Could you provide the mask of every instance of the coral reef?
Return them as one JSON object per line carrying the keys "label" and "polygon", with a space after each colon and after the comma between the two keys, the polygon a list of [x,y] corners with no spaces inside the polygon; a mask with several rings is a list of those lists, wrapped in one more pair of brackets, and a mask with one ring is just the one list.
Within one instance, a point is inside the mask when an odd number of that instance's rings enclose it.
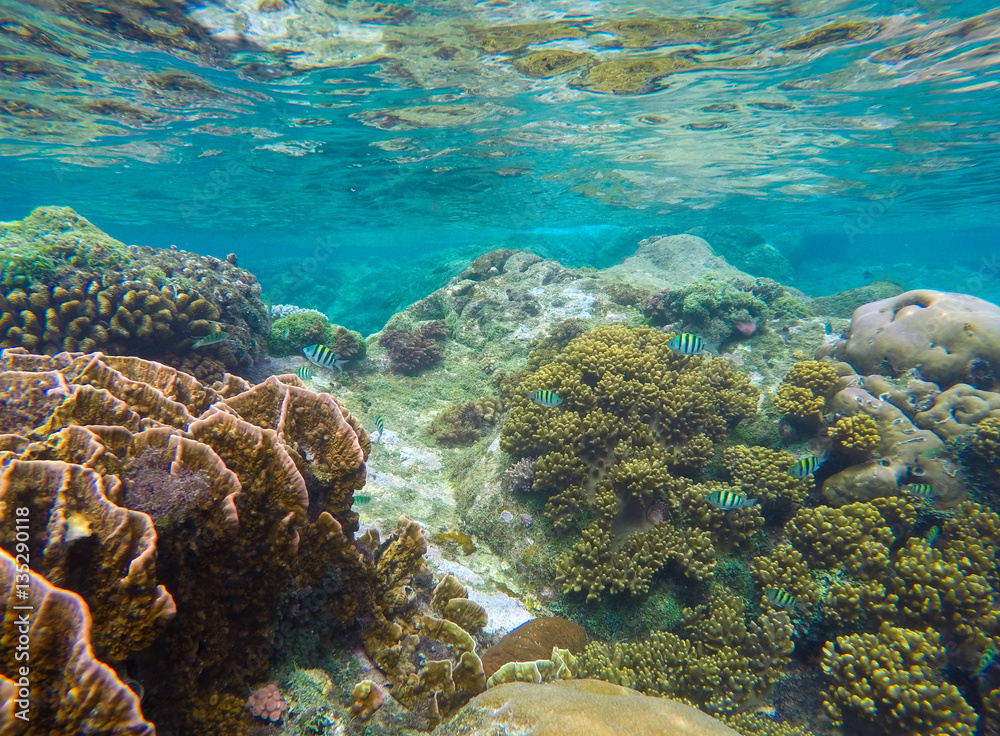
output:
{"label": "coral reef", "polygon": [[485,674],[490,677],[505,664],[513,662],[529,662],[548,658],[554,647],[567,650],[573,654],[580,654],[588,642],[586,632],[578,623],[557,616],[532,619],[511,631],[496,644],[484,650],[481,657]]}
{"label": "coral reef", "polygon": [[916,368],[920,377],[946,388],[957,383],[967,383],[979,389],[994,390],[1000,387],[1000,307],[978,298],[967,295],[924,290],[915,290],[859,307],[854,313],[849,337],[837,350],[837,356],[847,361],[861,374],[880,373],[886,375],[897,376]]}
{"label": "coral reef", "polygon": [[615,644],[591,643],[577,660],[579,676],[596,678],[635,689],[648,694],[682,699],[712,713],[732,711],[765,695],[778,679],[794,647],[792,639],[794,630],[785,611],[768,611],[747,622],[744,615],[744,602],[726,589],[717,589],[704,604],[683,610],[681,633],[655,632],[643,641]]}
{"label": "coral reef", "polygon": [[218,361],[229,369],[245,367],[262,354],[269,321],[255,276],[222,260],[171,249],[156,249],[126,245],[114,240],[69,208],[38,208],[22,221],[0,223],[0,244],[5,256],[0,294],[0,348],[23,347],[34,353],[87,352],[98,350],[111,355],[128,354],[175,363],[191,356],[193,343],[212,332],[223,331],[229,336],[222,342],[197,348],[198,354]]}
{"label": "coral reef", "polygon": [[268,339],[268,349],[271,354],[279,356],[299,354],[302,349],[312,344],[322,344],[329,348],[342,360],[357,361],[365,356],[367,349],[364,339],[359,332],[331,323],[322,313],[312,310],[303,310],[277,319],[272,323]]}
{"label": "coral reef", "polygon": [[877,422],[870,416],[866,414],[851,416],[838,419],[828,432],[830,437],[842,451],[862,457],[866,457],[882,444]]}
{"label": "coral reef", "polygon": [[[51,585],[44,577],[23,569],[11,554],[0,548],[0,594],[4,613],[0,651],[0,718],[4,732],[35,736],[82,733],[104,736],[152,736],[154,729],[141,715],[139,700],[127,686],[120,681],[113,670],[94,658],[90,645],[91,619],[87,606],[79,596]],[[18,523],[10,519],[6,522],[12,529]],[[27,662],[18,652],[30,653]]]}
{"label": "coral reef", "polygon": [[800,421],[818,421],[825,412],[827,399],[831,396],[838,383],[839,375],[833,365],[827,362],[805,360],[794,364],[778,388],[774,406],[782,414]]}
{"label": "coral reef", "polygon": [[436,414],[427,431],[441,444],[447,446],[472,445],[483,436],[484,431],[498,422],[501,409],[500,402],[490,397],[485,397],[475,401],[452,405]]}
{"label": "coral reef", "polygon": [[358,542],[374,559],[374,621],[364,632],[366,650],[392,683],[392,697],[422,719],[422,725],[427,731],[454,713],[485,688],[486,678],[474,641],[468,630],[449,618],[440,618],[432,613],[456,618],[474,631],[486,623],[486,616],[482,608],[466,599],[465,587],[448,574],[436,586],[428,606],[415,592],[421,581],[430,577],[422,557],[427,548],[420,526],[407,517],[401,517],[393,536],[383,544],[373,527]]}
{"label": "coral reef", "polygon": [[[33,534],[33,561],[62,586],[82,595],[94,617],[92,638],[101,656],[120,662],[127,654],[154,707],[156,723],[206,733],[240,733],[246,682],[265,676],[279,597],[289,586],[316,587],[332,574],[352,595],[327,596],[323,616],[347,626],[367,600],[370,579],[349,537],[358,521],[351,509],[353,491],[363,486],[368,434],[332,396],[309,392],[295,376],[273,377],[253,388],[233,377],[209,387],[164,365],[135,358],[62,353],[49,357],[6,349],[0,358],[0,382],[5,392],[5,449],[0,456],[3,529],[12,529],[7,516],[17,506],[30,506],[35,520],[51,520]],[[0,543],[9,550],[14,540],[5,534]],[[160,630],[172,614],[172,625]]]}
{"label": "coral reef", "polygon": [[[584,592],[589,599],[626,591],[644,593],[652,576],[670,559],[695,580],[710,576],[714,552],[709,535],[703,531],[647,522],[646,509],[661,497],[679,493],[686,483],[678,477],[705,467],[711,459],[714,443],[726,439],[728,429],[757,410],[758,392],[725,361],[681,356],[668,349],[669,336],[647,327],[598,327],[569,342],[556,358],[525,377],[511,397],[511,412],[501,434],[501,448],[515,456],[535,456],[533,491],[549,494],[545,514],[559,531],[583,526],[579,541],[557,561],[557,578],[565,592]],[[558,407],[543,407],[526,397],[538,389],[554,390],[563,401]],[[595,520],[581,523],[588,514]]]}
{"label": "coral reef", "polygon": [[643,301],[642,312],[653,326],[669,325],[678,331],[691,331],[702,335],[707,341],[718,343],[734,336],[738,331],[738,325],[751,321],[759,326],[765,324],[775,309],[784,303],[785,289],[778,283],[766,278],[752,280],[705,277],[684,287],[663,290],[650,295]]}
{"label": "coral reef", "polygon": [[498,726],[508,733],[530,733],[536,736],[570,736],[584,733],[593,736],[617,736],[630,733],[656,734],[660,736],[737,736],[736,732],[721,722],[682,702],[644,696],[630,689],[605,682],[585,679],[553,682],[545,685],[510,683],[491,688],[476,698],[451,722],[439,732],[443,736],[485,736],[496,731]]}
{"label": "coral reef", "polygon": [[391,370],[404,375],[413,375],[441,361],[444,355],[442,343],[448,336],[448,328],[442,321],[432,320],[414,328],[404,327],[384,330],[379,339],[379,345],[385,349]]}
{"label": "coral reef", "polygon": [[885,622],[876,634],[858,634],[840,637],[824,646],[821,666],[832,682],[825,695],[824,707],[833,724],[848,733],[869,736],[890,733],[937,734],[944,736],[973,736],[979,718],[955,687],[940,680],[940,670],[945,662],[945,650],[939,643],[940,636],[931,629],[920,631],[894,627]]}

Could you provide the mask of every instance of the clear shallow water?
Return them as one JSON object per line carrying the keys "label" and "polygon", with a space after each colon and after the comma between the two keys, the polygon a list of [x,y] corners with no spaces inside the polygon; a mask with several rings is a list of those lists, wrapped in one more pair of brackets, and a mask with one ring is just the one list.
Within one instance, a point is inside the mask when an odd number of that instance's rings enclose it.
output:
{"label": "clear shallow water", "polygon": [[[793,283],[813,294],[856,285],[882,265],[913,264],[904,283],[935,269],[930,285],[991,295],[988,280],[974,278],[1000,242],[1000,144],[996,64],[1000,15],[985,3],[687,3],[426,2],[397,6],[355,3],[338,6],[312,1],[266,3],[152,4],[144,14],[128,3],[39,2],[0,2],[0,161],[4,183],[0,219],[18,219],[39,203],[68,205],[122,239],[222,255],[235,251],[244,265],[258,269],[278,301],[295,300],[269,273],[288,271],[317,254],[330,268],[327,291],[312,299],[338,319],[354,314],[370,332],[397,309],[443,282],[470,256],[494,247],[526,247],[577,265],[609,265],[647,235],[726,225],[751,227],[793,261]],[[543,79],[522,72],[532,51],[555,49],[590,54],[591,63],[626,58],[667,63],[672,73],[619,84],[616,95],[578,69]],[[736,25],[640,35],[611,23],[661,16],[730,18]],[[431,253],[441,271],[399,288],[407,259]],[[530,32],[489,30],[500,24],[542,23]],[[846,249],[836,275],[830,274],[831,249]],[[346,287],[360,270],[370,294]],[[958,243],[945,255],[934,247],[945,237]],[[975,226],[975,237],[956,237]]]}

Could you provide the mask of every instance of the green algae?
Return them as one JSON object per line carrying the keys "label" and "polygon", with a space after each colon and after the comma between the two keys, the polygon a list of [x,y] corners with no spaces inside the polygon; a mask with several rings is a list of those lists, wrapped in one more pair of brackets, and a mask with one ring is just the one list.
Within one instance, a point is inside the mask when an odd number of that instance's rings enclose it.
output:
{"label": "green algae", "polygon": [[578,69],[594,62],[596,58],[589,54],[558,49],[552,49],[531,53],[516,59],[512,62],[515,69],[523,75],[536,78],[549,78]]}

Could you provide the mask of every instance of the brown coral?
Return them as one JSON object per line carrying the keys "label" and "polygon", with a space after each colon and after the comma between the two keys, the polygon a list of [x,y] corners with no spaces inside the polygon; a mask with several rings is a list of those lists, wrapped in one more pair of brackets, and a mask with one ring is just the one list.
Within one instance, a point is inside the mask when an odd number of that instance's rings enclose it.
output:
{"label": "brown coral", "polygon": [[[2,386],[37,385],[45,399],[33,404],[34,392],[9,393],[6,412],[20,435],[5,444],[1,487],[7,501],[34,508],[34,518],[51,520],[43,533],[34,534],[36,564],[87,599],[95,618],[94,641],[106,657],[120,659],[129,654],[140,668],[162,723],[193,729],[206,717],[193,693],[212,693],[230,703],[226,688],[238,688],[266,672],[270,632],[280,595],[290,585],[317,587],[332,568],[357,582],[352,595],[329,597],[322,616],[347,625],[360,605],[369,604],[361,559],[348,537],[357,519],[350,511],[352,493],[363,484],[368,438],[361,426],[334,398],[306,391],[295,377],[274,378],[253,389],[231,377],[210,388],[163,365],[132,359],[73,354],[38,356],[6,350],[0,358]],[[159,634],[160,624],[172,612],[171,595],[179,610],[173,626]],[[171,677],[157,677],[162,667],[170,668]],[[238,704],[228,720],[242,718]]]}
{"label": "brown coral", "polygon": [[806,360],[794,364],[779,386],[775,400],[775,405],[778,411],[799,420],[818,420],[824,412],[826,405],[826,398],[833,392],[839,377],[837,372],[832,364],[825,362]]}
{"label": "brown coral", "polygon": [[[0,548],[0,591],[4,611],[0,652],[0,698],[3,702],[4,730],[30,736],[83,733],[105,736],[153,736],[153,727],[141,715],[138,698],[117,677],[112,669],[95,659],[90,647],[91,621],[87,606],[79,596],[53,586],[43,577],[32,572],[22,572],[14,558]],[[18,652],[30,652],[29,667]]]}
{"label": "brown coral", "polygon": [[33,352],[48,353],[100,350],[109,355],[129,353],[191,365],[191,344],[217,328],[210,323],[218,321],[229,336],[225,342],[198,349],[229,368],[244,366],[262,350],[268,319],[256,279],[250,273],[218,259],[170,249],[126,248],[68,208],[45,207],[36,209],[24,221],[0,225],[0,242],[8,256],[0,298],[0,348],[23,347]]}

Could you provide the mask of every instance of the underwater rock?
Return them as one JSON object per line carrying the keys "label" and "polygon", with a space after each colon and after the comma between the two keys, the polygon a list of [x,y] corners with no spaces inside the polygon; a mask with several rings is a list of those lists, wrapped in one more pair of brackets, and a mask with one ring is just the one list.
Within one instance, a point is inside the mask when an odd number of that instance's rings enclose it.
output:
{"label": "underwater rock", "polygon": [[707,241],[690,234],[668,236],[655,236],[641,241],[634,255],[627,258],[620,264],[605,270],[604,275],[653,289],[684,287],[708,274],[718,279],[740,279],[752,282],[753,277],[737,269],[716,253]]}
{"label": "underwater rock", "polygon": [[[177,250],[130,246],[113,239],[69,208],[41,207],[21,221],[0,223],[0,247],[3,251],[0,308],[0,348],[22,347],[34,353],[87,352],[98,350],[110,355],[131,354],[176,365],[192,359],[195,373],[203,360],[214,360],[229,369],[245,368],[263,353],[269,320],[255,276],[223,260]],[[192,350],[197,340],[217,332],[225,332],[226,340]]]}
{"label": "underwater rock", "polygon": [[577,736],[582,733],[591,736],[738,736],[737,732],[715,719],[690,706],[671,700],[646,696],[628,688],[596,680],[554,681],[546,684],[509,683],[494,687],[471,701],[455,718],[438,732],[443,736],[485,736],[496,731],[498,723],[508,734],[524,736]]}
{"label": "underwater rock", "polygon": [[897,376],[916,368],[922,378],[945,388],[957,383],[967,383],[977,388],[991,390],[1000,387],[1000,307],[973,296],[927,290],[914,290],[860,307],[854,312],[849,337],[835,348],[835,356],[848,362],[861,374],[875,373]]}

